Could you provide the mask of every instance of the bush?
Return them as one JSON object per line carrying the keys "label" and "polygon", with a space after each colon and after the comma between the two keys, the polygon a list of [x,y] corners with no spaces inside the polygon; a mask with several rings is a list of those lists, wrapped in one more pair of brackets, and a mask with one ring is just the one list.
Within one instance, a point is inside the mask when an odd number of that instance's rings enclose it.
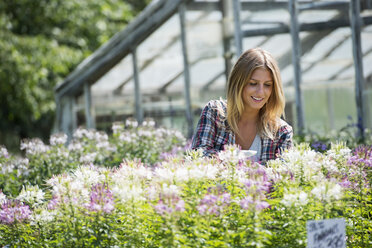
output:
{"label": "bush", "polygon": [[[352,151],[342,143],[332,144],[329,150],[322,154],[311,149],[308,144],[301,143],[291,150],[285,152],[281,158],[268,162],[266,167],[246,159],[237,147],[231,146],[220,152],[218,158],[203,158],[200,151],[189,152],[185,155],[168,156],[164,161],[150,165],[138,160],[125,160],[117,167],[109,168],[99,165],[101,158],[96,165],[82,163],[72,170],[52,177],[47,181],[47,188],[42,190],[35,186],[24,187],[17,197],[13,198],[0,193],[1,208],[0,213],[0,246],[81,247],[85,246],[116,247],[306,247],[306,221],[333,218],[342,218],[346,219],[347,247],[367,247],[372,245],[370,238],[372,222],[370,211],[372,204],[371,190],[372,178],[372,147],[366,146],[360,147]],[[120,137],[122,130],[112,135]],[[159,148],[151,147],[154,151]]]}
{"label": "bush", "polygon": [[24,157],[14,157],[9,155],[5,147],[2,147],[2,154],[0,154],[0,188],[5,193],[9,195],[17,195],[23,185],[39,185],[44,188],[45,181],[55,175],[61,174],[75,169],[82,165],[87,165],[94,164],[98,166],[110,167],[115,167],[119,166],[123,159],[136,160],[149,164],[154,164],[160,161],[164,156],[168,156],[184,152],[186,143],[186,140],[180,132],[172,130],[166,130],[162,128],[155,128],[153,122],[146,122],[141,126],[137,126],[136,122],[128,121],[125,126],[122,122],[113,124],[113,134],[110,136],[103,132],[81,128],[76,130],[71,141],[67,144],[67,136],[64,134],[55,134],[50,137],[49,145],[45,144],[39,139],[36,138],[22,141],[20,148],[24,153]]}

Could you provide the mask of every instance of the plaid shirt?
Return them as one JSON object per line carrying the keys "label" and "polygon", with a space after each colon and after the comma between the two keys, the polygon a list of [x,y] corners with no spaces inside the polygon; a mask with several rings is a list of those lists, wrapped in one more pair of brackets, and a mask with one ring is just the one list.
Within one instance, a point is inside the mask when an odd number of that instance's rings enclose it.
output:
{"label": "plaid shirt", "polygon": [[[201,114],[200,120],[199,120],[195,134],[192,141],[192,149],[203,149],[205,157],[215,155],[218,151],[223,150],[225,144],[235,144],[235,134],[230,128],[225,117],[219,113],[218,109],[222,109],[226,114],[226,102],[221,100],[212,100],[205,106]],[[269,138],[261,138],[261,152],[260,163],[265,164],[268,160],[276,158],[284,149],[288,149],[292,147],[292,135],[293,137],[292,127],[284,121],[280,119],[280,127],[273,140]]]}

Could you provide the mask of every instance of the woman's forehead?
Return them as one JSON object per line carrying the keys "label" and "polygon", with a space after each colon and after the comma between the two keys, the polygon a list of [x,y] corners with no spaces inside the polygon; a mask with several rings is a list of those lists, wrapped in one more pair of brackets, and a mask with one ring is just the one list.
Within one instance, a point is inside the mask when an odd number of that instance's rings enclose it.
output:
{"label": "woman's forehead", "polygon": [[255,69],[254,69],[251,74],[250,79],[261,79],[263,78],[272,80],[272,71],[265,67],[260,67]]}

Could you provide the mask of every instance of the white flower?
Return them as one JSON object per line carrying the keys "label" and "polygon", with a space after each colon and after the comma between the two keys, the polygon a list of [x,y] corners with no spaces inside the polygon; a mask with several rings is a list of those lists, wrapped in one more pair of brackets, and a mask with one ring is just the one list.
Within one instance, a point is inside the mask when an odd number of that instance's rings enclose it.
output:
{"label": "white flower", "polygon": [[146,194],[147,198],[151,201],[153,201],[157,199],[159,194],[156,188],[157,187],[151,186],[149,186],[146,190]]}
{"label": "white flower", "polygon": [[0,206],[4,203],[6,202],[7,198],[5,194],[3,194],[0,190]]}
{"label": "white flower", "polygon": [[272,167],[275,171],[281,174],[281,176],[286,175],[292,175],[295,180],[316,181],[324,180],[325,176],[322,171],[323,165],[328,165],[330,169],[335,169],[333,162],[328,161],[327,163],[324,163],[325,159],[325,156],[312,150],[303,147],[295,148],[283,153],[281,159],[277,159],[276,161],[268,163],[268,166]]}
{"label": "white flower", "polygon": [[139,129],[141,130],[138,130],[138,136],[143,137],[152,137],[153,135],[154,134],[150,131],[146,130]]}
{"label": "white flower", "polygon": [[45,193],[36,185],[37,186],[23,186],[21,191],[19,195],[18,194],[17,199],[23,202],[26,202],[30,204],[35,207],[36,206],[41,205],[43,202]]}
{"label": "white flower", "polygon": [[323,167],[327,169],[327,171],[331,173],[335,173],[339,172],[339,169],[338,169],[336,161],[329,159],[324,159],[322,162]]}
{"label": "white flower", "polygon": [[51,210],[43,209],[39,212],[41,213],[34,213],[34,214],[31,218],[31,224],[33,225],[40,224],[44,224],[49,223],[55,220],[55,218],[58,213],[56,210]]}
{"label": "white flower", "polygon": [[156,178],[158,182],[159,181],[166,181],[171,182],[173,181],[175,177],[175,173],[169,168],[164,168],[156,167],[154,173],[154,178]]}
{"label": "white flower", "polygon": [[68,138],[66,134],[62,133],[58,133],[60,134],[55,134],[50,137],[50,144],[54,146],[59,145],[63,145],[67,142],[67,138]]}
{"label": "white flower", "polygon": [[96,169],[95,167],[91,166],[82,166],[73,172],[73,173],[75,180],[81,181],[83,184],[89,187],[94,184],[100,183],[104,181],[105,180],[105,176]]}
{"label": "white flower", "polygon": [[179,190],[177,186],[175,185],[171,185],[167,186],[169,185],[165,183],[162,186],[162,196],[165,198],[169,198],[167,199],[173,198],[177,196],[178,196],[179,192]]}
{"label": "white flower", "polygon": [[351,149],[348,148],[345,143],[340,142],[335,144],[333,142],[331,145],[331,149],[327,151],[327,155],[330,159],[338,161],[343,160],[347,161],[347,160],[351,155]]}
{"label": "white flower", "polygon": [[138,127],[138,122],[135,120],[131,119],[127,119],[126,122],[126,126],[135,128]]}
{"label": "white flower", "polygon": [[130,135],[128,134],[130,133],[125,132],[123,133],[121,133],[119,137],[119,140],[124,142],[131,143],[132,141],[132,139]]}
{"label": "white flower", "polygon": [[47,185],[51,186],[52,188],[52,194],[55,196],[63,196],[67,194],[69,190],[68,189],[70,182],[74,181],[73,180],[70,175],[62,174],[64,175],[53,176],[51,179],[47,180]]}
{"label": "white flower", "polygon": [[175,172],[175,177],[178,182],[182,182],[189,181],[190,179],[190,175],[191,177],[192,173],[190,173],[190,169],[183,167],[178,168]]}
{"label": "white flower", "polygon": [[[82,192],[82,190],[83,190],[85,186],[83,182],[79,180],[73,180],[69,183],[69,187],[70,191],[75,193]],[[73,197],[78,196],[74,194],[74,195],[71,196]]]}
{"label": "white flower", "polygon": [[4,147],[0,147],[0,157],[9,158],[9,155],[7,149]]}
{"label": "white flower", "polygon": [[281,203],[288,207],[294,205],[298,200],[298,198],[296,194],[292,194],[286,193],[285,195],[284,193],[283,200],[282,198]]}
{"label": "white flower", "polygon": [[94,153],[89,153],[84,155],[80,157],[79,162],[84,164],[88,164],[93,163],[97,156],[97,153],[93,152]]}
{"label": "white flower", "polygon": [[147,120],[143,121],[142,125],[144,126],[151,127],[155,127],[155,123],[156,125],[155,121],[151,120]]}
{"label": "white flower", "polygon": [[218,155],[219,159],[226,163],[229,163],[236,164],[240,161],[246,160],[246,157],[244,153],[240,151],[238,147],[235,145],[229,145],[225,147],[225,150],[219,152]]}
{"label": "white flower", "polygon": [[83,150],[83,145],[79,142],[73,141],[75,142],[70,143],[68,146],[68,150],[71,151],[76,151],[78,152]]}
{"label": "white flower", "polygon": [[123,203],[124,203],[128,201],[145,201],[146,199],[144,196],[144,191],[142,187],[138,185],[122,185],[124,184],[119,185],[117,184],[112,187],[112,192],[117,199]]}
{"label": "white flower", "polygon": [[318,186],[314,187],[312,191],[310,192],[318,199],[324,201],[330,202],[333,200],[337,200],[341,199],[343,195],[342,188],[339,184],[330,182],[322,181]]}
{"label": "white flower", "polygon": [[27,139],[22,141],[20,147],[21,150],[26,150],[26,154],[30,155],[34,155],[46,153],[49,149],[49,147],[42,142],[43,141],[37,138],[33,138],[35,139],[27,140]]}
{"label": "white flower", "polygon": [[333,198],[337,200],[341,199],[342,195],[343,195],[342,191],[342,187],[338,184],[333,184],[333,187],[330,187],[328,191],[328,194],[333,197]]}
{"label": "white flower", "polygon": [[308,194],[302,191],[297,191],[297,193],[295,189],[295,191],[291,193],[285,193],[282,200],[281,199],[281,203],[288,207],[292,206],[303,206],[307,204],[308,202]]}

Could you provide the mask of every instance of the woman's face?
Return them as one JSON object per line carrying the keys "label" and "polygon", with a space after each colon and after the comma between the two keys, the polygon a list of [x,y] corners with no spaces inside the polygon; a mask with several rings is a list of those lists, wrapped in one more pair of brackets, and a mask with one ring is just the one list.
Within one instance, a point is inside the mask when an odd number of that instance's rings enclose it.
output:
{"label": "woman's face", "polygon": [[247,84],[244,86],[242,95],[244,104],[246,110],[260,110],[265,104],[268,100],[272,92],[273,85],[273,81],[271,73],[268,69],[264,68],[259,68],[254,70]]}

